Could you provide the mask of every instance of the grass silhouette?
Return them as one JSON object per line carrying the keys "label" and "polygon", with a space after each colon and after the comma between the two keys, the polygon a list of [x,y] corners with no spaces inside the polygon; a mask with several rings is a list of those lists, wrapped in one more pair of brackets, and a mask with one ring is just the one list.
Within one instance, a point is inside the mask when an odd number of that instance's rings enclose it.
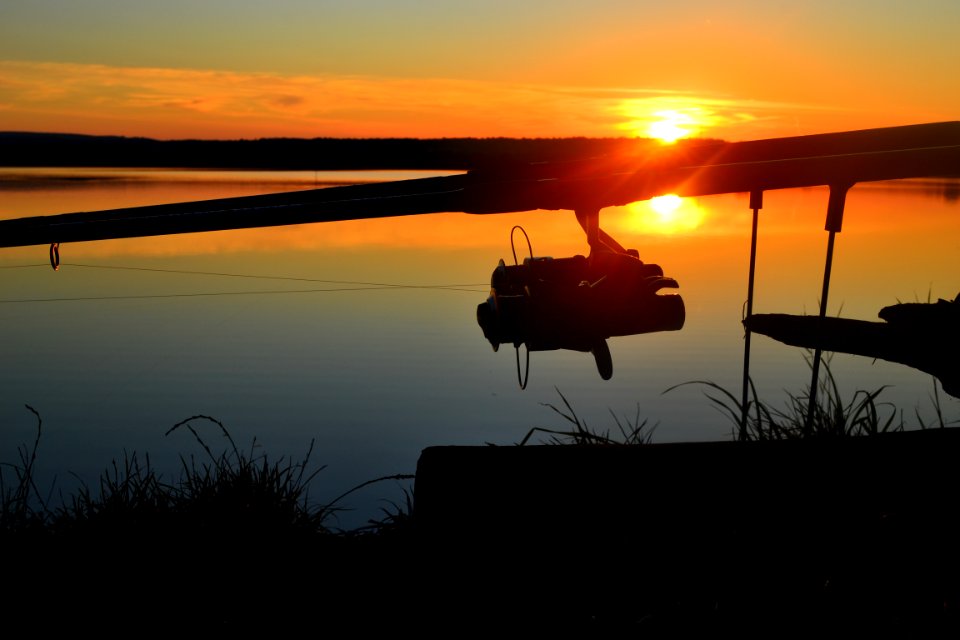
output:
{"label": "grass silhouette", "polygon": [[[16,578],[19,591],[9,609],[44,613],[54,607],[71,613],[70,621],[94,619],[110,626],[118,619],[176,624],[197,620],[204,626],[281,628],[309,610],[326,623],[361,605],[367,613],[361,623],[393,630],[408,622],[417,628],[444,629],[467,620],[497,626],[518,615],[536,632],[575,622],[585,631],[654,629],[666,632],[702,623],[708,630],[722,627],[728,619],[746,623],[775,603],[761,622],[782,625],[800,612],[812,612],[815,623],[837,619],[870,625],[940,621],[946,615],[926,608],[941,597],[936,580],[947,580],[945,601],[954,605],[952,564],[930,563],[957,531],[951,510],[934,501],[873,513],[869,497],[840,513],[837,535],[858,535],[860,541],[836,556],[829,540],[807,537],[833,521],[785,508],[775,512],[789,526],[781,530],[765,520],[774,500],[755,510],[749,491],[732,491],[731,504],[746,503],[746,522],[767,527],[757,540],[745,539],[736,558],[711,552],[708,545],[688,557],[676,554],[700,534],[693,530],[659,538],[673,554],[624,554],[623,563],[595,563],[594,545],[618,533],[584,522],[582,548],[560,547],[570,556],[562,562],[549,540],[539,541],[544,555],[499,545],[495,539],[438,540],[421,536],[411,490],[363,528],[345,532],[334,527],[341,501],[358,490],[385,480],[411,479],[403,474],[370,480],[321,505],[310,500],[310,489],[325,467],[312,464],[313,442],[302,458],[270,458],[253,443],[241,449],[220,420],[198,414],[176,424],[166,433],[189,433],[201,450],[195,455],[181,456],[179,474],[165,479],[151,465],[149,456],[132,453],[110,463],[93,488],[85,486],[54,508],[36,485],[34,471],[43,432],[41,416],[28,406],[36,418],[36,437],[18,449],[19,461],[0,467],[0,533],[11,551],[7,574]],[[902,413],[879,399],[884,387],[843,400],[828,365],[814,434],[822,442],[905,429]],[[558,389],[561,403],[543,405],[565,421],[569,428],[532,428],[518,445],[526,445],[539,433],[547,444],[582,446],[623,459],[623,445],[648,445],[654,429],[639,415],[617,417],[611,430],[597,430],[587,424]],[[804,439],[805,395],[790,395],[785,410],[760,403],[755,390],[750,405],[750,440]],[[637,586],[609,603],[603,593],[584,595],[578,607],[558,607],[555,596],[597,580],[606,581],[630,572]],[[649,489],[646,500],[681,522],[700,523],[698,506],[671,506],[676,488],[666,484]],[[738,428],[742,409],[735,396],[714,383],[692,381],[706,387],[708,397]],[[478,575],[512,576],[500,586],[506,595],[487,603],[492,594]],[[532,606],[519,613],[512,598],[530,594],[539,588]],[[223,452],[210,445],[204,427],[227,439]],[[773,599],[766,583],[789,589],[783,602]],[[50,592],[50,576],[72,586],[70,591]],[[947,426],[935,389],[936,425]],[[709,513],[739,523],[721,504]],[[589,510],[604,491],[572,506]],[[99,589],[82,588],[89,576],[101,576]],[[674,520],[652,521],[650,536]],[[767,486],[769,496],[781,497],[783,486]],[[720,539],[733,544],[741,539],[729,533]],[[888,484],[895,488],[911,479],[902,477]],[[414,589],[408,583],[414,575],[423,581]],[[882,549],[886,564],[873,564]],[[822,576],[840,578],[825,586]]]}
{"label": "grass silhouette", "polygon": [[[187,430],[201,447],[202,455],[180,456],[180,474],[168,481],[151,464],[149,455],[125,452],[121,460],[113,459],[94,488],[84,484],[54,508],[37,487],[34,470],[42,434],[42,417],[31,407],[27,407],[37,418],[36,435],[31,446],[21,445],[18,450],[19,463],[5,463],[0,470],[0,532],[10,534],[48,533],[62,537],[66,535],[139,534],[155,538],[186,533],[196,536],[267,537],[330,534],[339,532],[333,522],[343,499],[359,489],[386,480],[408,480],[411,475],[396,475],[373,479],[353,488],[327,503],[319,504],[310,501],[310,487],[326,466],[311,469],[314,441],[300,460],[284,457],[273,459],[260,451],[255,437],[247,450],[241,449],[219,419],[198,414],[175,424],[166,434]],[[372,520],[362,531],[375,531],[379,526],[396,528],[412,510],[412,495],[406,492],[406,505],[391,504],[378,519]],[[198,429],[199,424],[213,425],[226,439],[227,447],[216,454]]]}
{"label": "grass silhouette", "polygon": [[[706,386],[705,397],[734,425],[733,438],[743,440],[785,440],[811,438],[831,438],[865,436],[906,430],[902,411],[890,403],[878,400],[887,385],[870,391],[861,389],[855,390],[849,400],[844,400],[830,366],[830,358],[826,356],[822,362],[824,372],[818,383],[818,391],[811,415],[808,415],[810,392],[809,386],[801,393],[787,392],[786,406],[779,408],[761,400],[751,378],[750,396],[745,407],[734,393],[714,382],[699,380],[685,382],[668,388],[664,393],[689,385]],[[929,423],[921,417],[919,407],[914,410],[920,429],[932,426],[946,427],[948,423],[944,418],[935,380],[931,398],[936,416],[935,421]],[[741,431],[741,422],[746,415],[745,430]]]}
{"label": "grass silhouette", "polygon": [[590,427],[578,417],[567,399],[560,390],[556,389],[566,409],[566,413],[553,404],[542,403],[573,426],[571,430],[560,430],[543,427],[533,427],[517,445],[527,445],[534,434],[548,434],[547,438],[540,443],[545,444],[578,445],[637,445],[651,442],[656,425],[650,426],[647,419],[641,419],[639,403],[634,418],[626,416],[622,420],[610,409],[610,413],[618,430],[613,434],[610,429],[600,431]]}

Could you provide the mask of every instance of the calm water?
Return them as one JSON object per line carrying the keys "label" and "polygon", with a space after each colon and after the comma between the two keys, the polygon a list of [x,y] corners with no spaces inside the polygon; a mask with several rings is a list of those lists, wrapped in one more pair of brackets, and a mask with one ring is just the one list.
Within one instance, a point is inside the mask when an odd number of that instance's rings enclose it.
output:
{"label": "calm water", "polygon": [[[513,348],[492,352],[475,320],[476,306],[486,298],[491,271],[501,257],[511,262],[510,229],[519,223],[529,233],[535,255],[564,256],[587,252],[584,236],[568,211],[488,216],[452,214],[64,245],[61,272],[49,269],[46,246],[0,251],[0,462],[15,461],[18,444],[33,440],[35,420],[23,404],[36,408],[45,422],[39,457],[43,490],[96,482],[99,472],[126,451],[149,452],[156,468],[174,475],[178,453],[201,453],[186,433],[163,436],[174,423],[198,413],[221,419],[241,446],[256,441],[268,455],[302,457],[313,439],[315,463],[325,465],[311,496],[323,502],[370,478],[414,471],[420,450],[431,445],[517,442],[534,426],[565,428],[565,422],[544,404],[560,404],[562,391],[580,418],[596,429],[616,428],[610,413],[656,425],[656,442],[729,439],[733,427],[695,385],[664,393],[669,386],[696,379],[716,382],[739,396],[751,212],[744,194],[686,200],[672,211],[656,211],[647,203],[604,211],[601,222],[612,235],[678,280],[688,313],[684,330],[610,339],[615,375],[601,381],[590,355],[572,352],[533,352],[528,389],[519,390]],[[828,313],[872,321],[881,307],[898,302],[955,297],[960,289],[960,205],[957,182],[926,180],[857,185],[849,194],[843,231],[837,239]],[[6,218],[439,175],[425,172],[234,172],[151,170],[2,169],[0,173],[0,217]],[[816,313],[827,240],[823,230],[827,193],[822,188],[767,193],[761,218],[755,312]],[[933,378],[904,366],[837,354],[831,365],[843,393],[889,385],[880,396],[903,410],[907,425],[917,426],[915,412],[932,421]],[[778,406],[810,382],[803,352],[758,336],[753,339],[752,371],[762,398]],[[378,484],[345,501],[357,510],[341,519],[342,526],[358,525],[401,494],[399,486]],[[942,401],[948,419],[960,415],[957,399]],[[200,424],[216,449],[223,443],[218,434]]]}

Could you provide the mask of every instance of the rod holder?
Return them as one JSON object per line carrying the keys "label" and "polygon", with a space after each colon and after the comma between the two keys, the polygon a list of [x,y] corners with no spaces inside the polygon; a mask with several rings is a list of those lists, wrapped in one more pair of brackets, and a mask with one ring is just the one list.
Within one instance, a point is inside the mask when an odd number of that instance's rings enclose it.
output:
{"label": "rod holder", "polygon": [[[753,310],[753,306],[756,260],[759,212],[763,205],[763,190],[757,190],[750,193],[749,207],[753,210],[749,269],[748,278],[748,287],[746,313],[746,317],[751,317]],[[748,432],[746,428],[748,411],[749,372],[751,341],[751,331],[746,328],[744,340],[744,354],[742,392],[741,418],[739,438],[745,440]]]}
{"label": "rod holder", "polygon": [[[819,318],[823,319],[826,315],[836,232],[841,232],[846,194],[852,183],[830,184],[830,188],[825,229],[828,233],[828,240],[819,313]],[[813,358],[808,408],[805,424],[806,435],[811,435],[813,416],[816,407],[820,365],[822,357],[822,349],[819,344],[815,349]]]}
{"label": "rod holder", "polygon": [[842,184],[830,185],[829,197],[825,227],[825,231],[836,232],[840,232],[842,226],[846,195],[852,184],[846,183]]}

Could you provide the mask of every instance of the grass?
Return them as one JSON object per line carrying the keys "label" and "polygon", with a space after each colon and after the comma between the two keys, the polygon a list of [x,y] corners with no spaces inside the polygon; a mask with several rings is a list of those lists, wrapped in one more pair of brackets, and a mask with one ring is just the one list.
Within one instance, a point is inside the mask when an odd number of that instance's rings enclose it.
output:
{"label": "grass", "polygon": [[[61,537],[68,535],[138,534],[158,538],[188,534],[192,536],[271,537],[344,533],[333,525],[343,499],[361,488],[386,480],[409,480],[411,475],[394,475],[368,481],[321,505],[310,501],[310,488],[324,466],[311,469],[312,441],[303,459],[280,458],[273,460],[259,451],[255,437],[247,450],[240,449],[223,423],[209,416],[198,415],[179,422],[167,431],[167,436],[181,430],[188,431],[202,450],[202,455],[181,456],[180,476],[168,481],[151,466],[149,455],[125,452],[121,461],[115,460],[101,474],[95,489],[84,484],[70,497],[61,497],[61,505],[51,508],[49,498],[42,495],[35,482],[34,469],[42,433],[42,419],[32,407],[27,407],[37,418],[36,436],[31,447],[23,445],[18,449],[19,463],[6,463],[0,470],[0,533],[13,534],[43,533]],[[406,505],[391,504],[382,510],[381,517],[370,521],[363,532],[398,528],[412,512],[412,496],[406,491]],[[200,424],[213,425],[228,442],[224,451],[216,454],[198,430]]]}
{"label": "grass", "polygon": [[[31,446],[22,445],[18,450],[19,463],[5,464],[0,477],[0,534],[44,533],[59,536],[146,535],[155,540],[186,535],[196,536],[267,537],[325,534],[393,534],[410,531],[414,508],[413,492],[405,488],[400,502],[389,502],[364,526],[346,532],[334,526],[344,498],[362,489],[381,482],[410,480],[415,476],[403,474],[380,477],[351,488],[326,504],[314,504],[309,497],[310,487],[325,467],[310,468],[314,442],[299,461],[282,457],[274,460],[259,452],[256,438],[247,449],[241,449],[219,419],[199,414],[177,423],[165,433],[189,432],[203,453],[180,457],[180,476],[167,480],[151,465],[150,456],[124,452],[122,459],[112,461],[101,474],[94,488],[84,484],[54,508],[35,484],[34,469],[42,434],[42,418],[31,406],[26,408],[36,416],[36,436]],[[579,418],[564,395],[558,390],[564,409],[544,404],[572,426],[566,431],[535,426],[519,444],[526,445],[535,434],[547,434],[549,444],[600,445],[634,445],[650,442],[654,428],[641,418],[639,404],[634,417],[619,417],[611,411],[616,430],[596,431]],[[217,454],[200,433],[201,425],[213,427],[228,445]]]}
{"label": "grass", "polygon": [[[181,474],[175,481],[168,482],[151,467],[149,457],[140,458],[136,453],[124,455],[122,462],[115,461],[101,474],[96,492],[85,485],[51,517],[54,530],[95,532],[123,530],[155,534],[187,531],[201,535],[229,532],[235,536],[311,533],[327,533],[325,522],[332,512],[331,506],[315,507],[309,501],[309,485],[324,466],[308,472],[313,442],[302,460],[296,461],[281,457],[274,461],[258,452],[256,438],[246,452],[240,449],[222,423],[208,416],[194,416],[174,425],[166,435],[184,428],[191,433],[204,452],[202,458],[181,456]],[[205,422],[216,426],[228,442],[228,448],[216,455],[193,424]]]}
{"label": "grass", "polygon": [[[261,451],[255,438],[248,448],[240,448],[222,422],[208,416],[196,415],[169,428],[167,435],[190,434],[199,448],[194,455],[181,455],[179,472],[168,478],[160,474],[147,455],[128,453],[110,463],[93,486],[85,485],[53,506],[37,487],[35,469],[44,428],[39,413],[28,407],[36,417],[36,433],[31,445],[19,446],[19,461],[0,467],[0,539],[5,545],[3,603],[11,618],[36,620],[41,626],[115,630],[129,624],[182,632],[183,628],[265,630],[271,633],[311,625],[338,628],[339,621],[361,601],[374,602],[381,611],[366,613],[362,625],[367,628],[404,613],[393,599],[413,592],[397,581],[411,574],[412,493],[406,490],[400,504],[390,503],[363,528],[344,531],[335,526],[343,501],[355,491],[386,480],[407,480],[413,476],[397,475],[368,481],[327,502],[316,503],[309,494],[325,467],[312,464],[313,442],[302,458],[270,457]],[[227,441],[222,451],[211,444],[210,427]]]}
{"label": "grass", "polygon": [[[118,619],[181,626],[199,619],[203,626],[276,629],[308,621],[323,629],[345,618],[354,630],[358,622],[344,614],[363,606],[362,624],[391,632],[407,624],[448,629],[479,619],[500,628],[513,617],[522,598],[536,598],[524,611],[531,630],[566,628],[568,621],[589,632],[607,628],[635,632],[649,627],[674,636],[678,624],[724,627],[725,617],[748,622],[771,606],[770,620],[778,624],[809,614],[815,625],[832,617],[868,623],[939,620],[942,613],[913,608],[942,601],[931,585],[940,574],[915,567],[910,559],[917,549],[945,550],[957,527],[940,534],[939,511],[885,511],[876,518],[871,510],[851,525],[808,519],[806,512],[778,511],[790,526],[780,530],[764,520],[772,509],[748,510],[761,529],[743,532],[713,530],[700,558],[713,562],[704,570],[684,556],[686,528],[663,534],[674,518],[702,525],[695,508],[685,505],[649,531],[674,551],[661,554],[622,552],[615,563],[595,562],[596,544],[609,542],[610,530],[577,529],[577,547],[569,547],[560,529],[555,540],[537,540],[539,555],[489,539],[455,539],[452,545],[418,536],[411,490],[359,530],[344,532],[334,526],[341,502],[355,492],[385,480],[407,480],[401,475],[370,480],[321,505],[310,500],[310,489],[325,468],[312,464],[313,442],[303,458],[267,458],[255,441],[241,449],[221,422],[209,416],[194,416],[171,427],[167,434],[189,434],[200,448],[196,455],[182,456],[179,475],[166,479],[152,467],[149,456],[132,453],[110,463],[93,488],[85,486],[55,509],[33,479],[43,428],[39,413],[28,407],[36,417],[36,437],[18,449],[19,461],[0,468],[0,529],[14,558],[5,568],[18,592],[10,611],[57,612],[72,624],[92,620],[115,626]],[[818,435],[851,436],[903,429],[902,415],[878,398],[884,389],[857,392],[845,403],[827,366],[817,421]],[[654,428],[640,414],[613,417],[611,429],[595,430],[579,416],[559,389],[560,404],[543,404],[567,424],[566,429],[532,428],[518,445],[526,445],[539,434],[547,444],[602,446],[649,444]],[[750,439],[804,438],[805,395],[790,396],[785,409],[776,410],[759,402],[755,388],[750,405]],[[735,396],[714,383],[693,381],[706,386],[708,397],[739,428],[741,408]],[[610,584],[628,574],[634,586],[611,599],[602,590],[564,600],[584,584]],[[688,495],[669,478],[648,488],[653,512],[665,509],[662,496]],[[483,576],[503,578],[508,598],[493,598]],[[210,446],[209,428],[227,441],[222,452]],[[835,552],[825,534],[841,536],[842,553]],[[946,426],[935,388],[936,424]],[[595,505],[591,499],[570,506],[587,511]],[[25,544],[60,538],[67,545]],[[103,585],[97,590],[86,586],[92,575]],[[770,585],[790,590],[779,600]],[[768,495],[779,496],[783,488],[771,485]],[[715,512],[737,524],[735,514]],[[838,579],[827,589],[822,576]],[[925,596],[913,598],[914,584]],[[69,585],[58,592],[49,585]]]}
{"label": "grass", "polygon": [[[335,524],[343,500],[360,489],[385,481],[407,481],[415,476],[403,474],[387,476],[364,482],[322,505],[310,501],[310,487],[325,467],[311,468],[313,441],[302,459],[281,458],[273,460],[259,451],[255,437],[248,449],[241,449],[221,421],[205,415],[193,416],[172,426],[166,433],[190,432],[203,454],[180,457],[180,476],[167,480],[151,466],[149,455],[125,452],[121,460],[113,460],[93,488],[84,484],[55,508],[37,486],[34,471],[43,431],[43,421],[35,408],[25,407],[36,417],[36,433],[32,444],[18,447],[18,462],[0,464],[0,533],[50,533],[120,531],[172,535],[187,531],[193,534],[263,536],[385,532],[409,529],[415,507],[412,492],[404,488],[401,502],[390,502],[367,525],[351,531],[340,530]],[[734,439],[759,440],[853,437],[905,430],[904,413],[880,398],[885,386],[870,391],[856,390],[848,401],[843,399],[827,358],[812,415],[808,416],[809,389],[799,394],[788,393],[785,405],[779,408],[761,401],[751,380],[750,397],[745,408],[734,393],[711,381],[691,381],[670,387],[664,393],[689,385],[705,386],[707,399],[733,424]],[[638,403],[634,416],[618,416],[610,409],[615,427],[603,431],[593,428],[577,415],[568,399],[557,389],[562,405],[543,404],[568,424],[566,429],[532,427],[518,444],[524,446],[540,435],[539,444],[582,445],[640,445],[650,443],[656,427],[643,417]],[[928,424],[916,409],[916,418],[922,428],[943,427],[956,423],[945,420],[935,382],[931,398],[936,418]],[[216,454],[198,430],[200,425],[211,426],[228,442],[224,450]],[[743,431],[740,423],[745,414],[747,418]]]}
{"label": "grass", "polygon": [[[664,394],[691,384],[706,387],[706,397],[733,425],[733,439],[738,440],[783,440],[809,438],[831,438],[866,436],[905,430],[906,426],[902,411],[891,403],[880,400],[881,395],[889,387],[885,385],[871,391],[859,389],[848,400],[844,399],[830,366],[830,354],[821,361],[823,372],[818,383],[816,400],[811,413],[809,385],[802,393],[787,393],[786,405],[779,408],[761,400],[751,378],[750,396],[745,407],[733,392],[714,382],[701,380],[688,381],[667,388]],[[545,435],[538,443],[572,445],[637,445],[650,443],[657,425],[650,425],[647,419],[641,419],[639,403],[635,416],[620,418],[610,409],[617,430],[595,430],[579,417],[565,396],[557,389],[564,408],[548,403],[543,404],[571,425],[568,429],[537,427],[530,429],[518,445],[527,445],[536,434]],[[931,400],[935,416],[931,422],[923,418],[919,408],[914,409],[919,428],[946,427],[959,422],[945,420],[936,381],[934,379]]]}
{"label": "grass", "polygon": [[557,388],[557,392],[566,408],[565,412],[549,402],[542,405],[550,409],[572,425],[572,429],[558,430],[542,427],[533,427],[517,445],[527,445],[534,434],[548,434],[547,438],[541,441],[542,444],[597,445],[633,445],[648,444],[657,425],[650,426],[647,419],[640,419],[640,407],[638,403],[636,413],[632,419],[626,416],[622,420],[610,409],[610,413],[618,431],[612,434],[611,430],[599,431],[592,428],[579,418],[564,395]]}
{"label": "grass", "polygon": [[[713,382],[699,380],[682,383],[668,388],[664,394],[687,385],[700,385],[707,388],[706,397],[734,426],[734,439],[747,440],[776,440],[810,438],[831,438],[865,436],[905,430],[904,414],[892,404],[878,400],[887,386],[882,386],[871,391],[861,389],[855,391],[848,401],[844,399],[829,364],[829,357],[822,361],[824,373],[819,380],[816,402],[810,411],[810,386],[798,394],[788,392],[785,407],[778,408],[760,400],[752,380],[750,380],[750,398],[745,406],[732,392]],[[915,413],[920,427],[946,426],[935,381],[932,399],[937,420],[929,425],[921,416],[918,408]]]}
{"label": "grass", "polygon": [[[0,463],[0,533],[15,531],[35,531],[44,528],[48,519],[48,509],[35,483],[34,468],[42,432],[42,420],[39,414],[32,406],[25,406],[37,418],[36,435],[31,448],[21,445],[18,449],[19,463]],[[12,484],[8,484],[5,473],[6,469],[11,469],[15,480]]]}

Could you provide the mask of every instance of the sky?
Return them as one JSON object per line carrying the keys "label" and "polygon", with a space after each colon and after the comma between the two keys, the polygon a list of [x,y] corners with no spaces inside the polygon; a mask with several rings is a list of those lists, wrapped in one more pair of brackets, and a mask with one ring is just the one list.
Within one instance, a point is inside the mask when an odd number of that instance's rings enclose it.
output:
{"label": "sky", "polygon": [[2,0],[0,7],[0,130],[87,133],[161,138],[365,137],[662,137],[693,136],[743,140],[960,119],[959,47],[960,3],[955,0],[710,0],[587,0],[233,0]]}

